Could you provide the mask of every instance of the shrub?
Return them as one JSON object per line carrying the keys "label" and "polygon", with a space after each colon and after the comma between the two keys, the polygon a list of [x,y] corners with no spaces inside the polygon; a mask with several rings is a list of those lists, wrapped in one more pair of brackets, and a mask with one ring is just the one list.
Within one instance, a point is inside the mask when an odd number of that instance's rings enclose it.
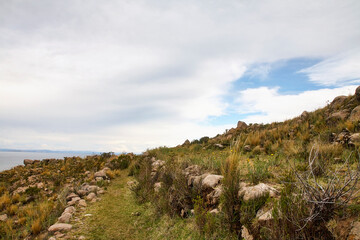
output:
{"label": "shrub", "polygon": [[122,169],[120,170],[127,169],[129,167],[131,160],[131,156],[127,155],[121,155],[116,159],[114,159],[110,161],[110,165],[112,169]]}

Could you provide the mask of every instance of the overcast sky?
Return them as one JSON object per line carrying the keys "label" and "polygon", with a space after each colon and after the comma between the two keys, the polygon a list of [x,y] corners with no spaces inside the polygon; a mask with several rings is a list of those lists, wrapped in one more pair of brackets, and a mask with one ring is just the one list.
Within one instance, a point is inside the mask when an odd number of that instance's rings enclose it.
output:
{"label": "overcast sky", "polygon": [[34,1],[0,0],[0,148],[109,151],[132,151],[139,152],[158,146],[172,146],[204,136],[213,136],[235,126],[238,120],[262,123],[285,120],[296,116],[305,110],[310,111],[324,106],[336,96],[352,94],[360,81],[360,0],[319,1],[305,0],[243,1],[239,0],[217,1],[137,1],[104,1],[90,0]]}

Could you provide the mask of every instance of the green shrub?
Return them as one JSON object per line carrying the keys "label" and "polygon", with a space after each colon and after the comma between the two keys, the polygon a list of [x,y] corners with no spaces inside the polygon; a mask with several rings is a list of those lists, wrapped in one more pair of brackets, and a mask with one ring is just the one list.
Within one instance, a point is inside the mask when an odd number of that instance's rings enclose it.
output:
{"label": "green shrub", "polygon": [[247,168],[248,172],[247,173],[247,177],[250,181],[252,183],[256,184],[262,181],[271,177],[271,174],[268,168],[269,168],[269,163],[265,160],[261,160],[258,156],[254,161],[248,160],[247,164]]}

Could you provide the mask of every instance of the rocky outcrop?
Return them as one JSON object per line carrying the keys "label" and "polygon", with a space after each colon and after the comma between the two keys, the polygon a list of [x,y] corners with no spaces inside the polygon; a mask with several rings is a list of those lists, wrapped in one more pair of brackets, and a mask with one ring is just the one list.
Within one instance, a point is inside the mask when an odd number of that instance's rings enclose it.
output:
{"label": "rocky outcrop", "polygon": [[355,96],[357,101],[360,102],[360,86],[356,88],[355,92]]}
{"label": "rocky outcrop", "polygon": [[327,119],[327,122],[330,122],[343,121],[348,118],[348,117],[350,114],[348,110],[342,110],[331,114]]}
{"label": "rocky outcrop", "polygon": [[351,111],[351,113],[349,119],[350,121],[354,122],[356,121],[360,121],[360,105],[356,107]]}
{"label": "rocky outcrop", "polygon": [[248,127],[246,123],[242,121],[238,121],[237,125],[237,129],[242,130],[246,129]]}
{"label": "rocky outcrop", "polygon": [[34,163],[34,160],[28,159],[24,159],[24,164],[25,166],[30,165]]}

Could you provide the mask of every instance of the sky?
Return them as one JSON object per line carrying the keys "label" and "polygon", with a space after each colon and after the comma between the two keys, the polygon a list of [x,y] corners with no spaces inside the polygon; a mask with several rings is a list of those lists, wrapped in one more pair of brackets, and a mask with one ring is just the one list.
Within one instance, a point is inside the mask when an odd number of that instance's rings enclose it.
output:
{"label": "sky", "polygon": [[360,81],[360,2],[356,0],[286,0],[261,0],[257,1],[231,0],[184,1],[164,0],[147,1],[143,0],[120,1],[74,0],[50,1],[0,0],[0,148],[137,152],[160,146],[175,146],[184,142],[206,136],[214,136],[236,126],[239,119],[248,123],[267,123],[289,119],[300,115],[304,110],[311,111],[324,106],[337,96],[353,94]]}

